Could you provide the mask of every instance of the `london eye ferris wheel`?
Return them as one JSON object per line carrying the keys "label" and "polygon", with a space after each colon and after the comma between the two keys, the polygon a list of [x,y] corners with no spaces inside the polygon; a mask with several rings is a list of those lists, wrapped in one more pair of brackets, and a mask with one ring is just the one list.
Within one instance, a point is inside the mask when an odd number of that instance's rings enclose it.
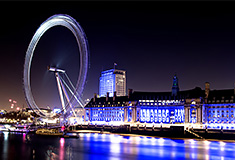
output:
{"label": "london eye ferris wheel", "polygon": [[[30,43],[26,52],[24,67],[23,76],[23,85],[26,101],[29,107],[39,116],[43,118],[52,118],[55,114],[50,112],[46,112],[42,111],[35,101],[33,96],[31,87],[30,76],[31,64],[35,49],[42,35],[48,30],[53,27],[58,26],[63,26],[67,28],[72,32],[76,39],[79,48],[80,56],[80,64],[79,75],[77,81],[75,85],[73,85],[67,74],[65,70],[49,66],[48,65],[48,70],[55,73],[56,80],[59,93],[61,102],[61,114],[65,115],[69,111],[73,113],[75,117],[77,115],[74,111],[74,106],[72,102],[75,101],[82,107],[85,107],[81,97],[82,92],[83,92],[86,80],[88,67],[88,44],[85,33],[82,28],[76,20],[70,16],[65,14],[57,14],[50,17],[42,23],[35,33]],[[67,82],[61,77],[67,77]],[[69,94],[66,92],[69,92],[71,96],[69,98]],[[60,76],[63,74],[64,76]]]}

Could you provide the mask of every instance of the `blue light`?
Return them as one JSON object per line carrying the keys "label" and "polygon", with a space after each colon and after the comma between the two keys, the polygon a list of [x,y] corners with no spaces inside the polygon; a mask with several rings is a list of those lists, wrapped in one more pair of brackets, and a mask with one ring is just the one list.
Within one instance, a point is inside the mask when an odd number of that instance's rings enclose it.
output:
{"label": "blue light", "polygon": [[[150,107],[142,106],[140,112],[140,122],[145,123],[162,123],[184,123],[184,106],[179,106],[175,107],[171,106],[167,107],[161,106],[163,107]],[[170,114],[171,112],[171,116]]]}
{"label": "blue light", "polygon": [[93,122],[99,122],[97,121],[104,122],[123,122],[124,120],[124,108],[122,107],[107,107],[103,108],[94,108],[90,109],[91,111],[91,116],[90,121]]}
{"label": "blue light", "polygon": [[191,105],[190,112],[190,118],[189,122],[192,123],[196,123],[197,122],[196,117],[196,108],[195,108],[192,106]]}

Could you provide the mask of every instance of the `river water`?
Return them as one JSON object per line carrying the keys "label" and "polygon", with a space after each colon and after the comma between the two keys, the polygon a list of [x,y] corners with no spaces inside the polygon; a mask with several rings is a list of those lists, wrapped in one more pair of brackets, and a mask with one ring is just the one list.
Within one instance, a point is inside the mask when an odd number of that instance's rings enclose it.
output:
{"label": "river water", "polygon": [[190,139],[179,139],[157,138],[138,136],[124,136],[111,134],[85,133],[81,134],[79,139],[41,136],[31,134],[27,135],[24,133],[18,133],[0,132],[0,159],[5,160],[11,160],[15,159],[20,160],[36,159],[41,160],[51,160],[55,159],[62,160],[114,160],[139,160],[158,159],[156,160],[165,159],[203,159],[207,160],[211,159],[216,160],[220,160],[235,159],[235,143],[219,141],[202,141]]}

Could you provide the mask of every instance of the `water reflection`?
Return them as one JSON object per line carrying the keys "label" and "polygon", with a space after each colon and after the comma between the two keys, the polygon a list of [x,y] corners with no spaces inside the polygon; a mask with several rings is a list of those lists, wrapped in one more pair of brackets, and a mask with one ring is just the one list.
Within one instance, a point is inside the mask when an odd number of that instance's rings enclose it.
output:
{"label": "water reflection", "polygon": [[207,160],[212,159],[235,159],[235,143],[231,143],[220,141],[202,141],[190,139],[180,140],[175,140],[164,138],[158,138],[143,136],[123,136],[112,134],[87,133],[80,134],[80,139],[52,137],[46,137],[34,135],[21,134],[17,134],[6,132],[2,132],[0,137],[2,142],[0,148],[1,159],[47,159],[49,160],[56,159],[60,160],[65,159],[94,160],[92,159],[105,160],[118,160],[141,159],[203,159]]}
{"label": "water reflection", "polygon": [[64,138],[60,138],[60,146],[59,159],[62,160],[64,159],[64,145],[65,141]]}
{"label": "water reflection", "polygon": [[3,159],[7,159],[8,151],[8,142],[9,132],[3,132],[4,141],[3,144],[3,154],[2,155]]}

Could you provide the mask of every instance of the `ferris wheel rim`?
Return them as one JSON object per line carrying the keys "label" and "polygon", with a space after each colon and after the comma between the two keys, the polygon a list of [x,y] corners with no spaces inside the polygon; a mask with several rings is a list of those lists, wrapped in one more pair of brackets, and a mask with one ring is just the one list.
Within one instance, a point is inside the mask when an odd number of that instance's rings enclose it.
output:
{"label": "ferris wheel rim", "polygon": [[[57,26],[61,26],[65,27],[71,31],[75,37],[77,42],[80,54],[80,66],[79,75],[77,80],[76,89],[77,94],[81,97],[82,91],[83,93],[85,83],[86,81],[88,66],[88,53],[89,55],[88,44],[87,39],[85,33],[80,25],[75,19],[68,15],[64,14],[55,14],[42,23],[37,30],[33,36],[26,52],[24,67],[23,80],[23,85],[25,97],[27,103],[34,112],[37,111],[37,115],[41,117],[47,118],[51,118],[53,116],[48,114],[43,113],[41,109],[36,104],[32,93],[30,81],[30,76],[31,64],[34,52],[35,49],[40,39],[46,31],[53,27]],[[74,97],[72,96],[73,97],[69,100],[71,101]],[[69,105],[67,104],[65,107]]]}

